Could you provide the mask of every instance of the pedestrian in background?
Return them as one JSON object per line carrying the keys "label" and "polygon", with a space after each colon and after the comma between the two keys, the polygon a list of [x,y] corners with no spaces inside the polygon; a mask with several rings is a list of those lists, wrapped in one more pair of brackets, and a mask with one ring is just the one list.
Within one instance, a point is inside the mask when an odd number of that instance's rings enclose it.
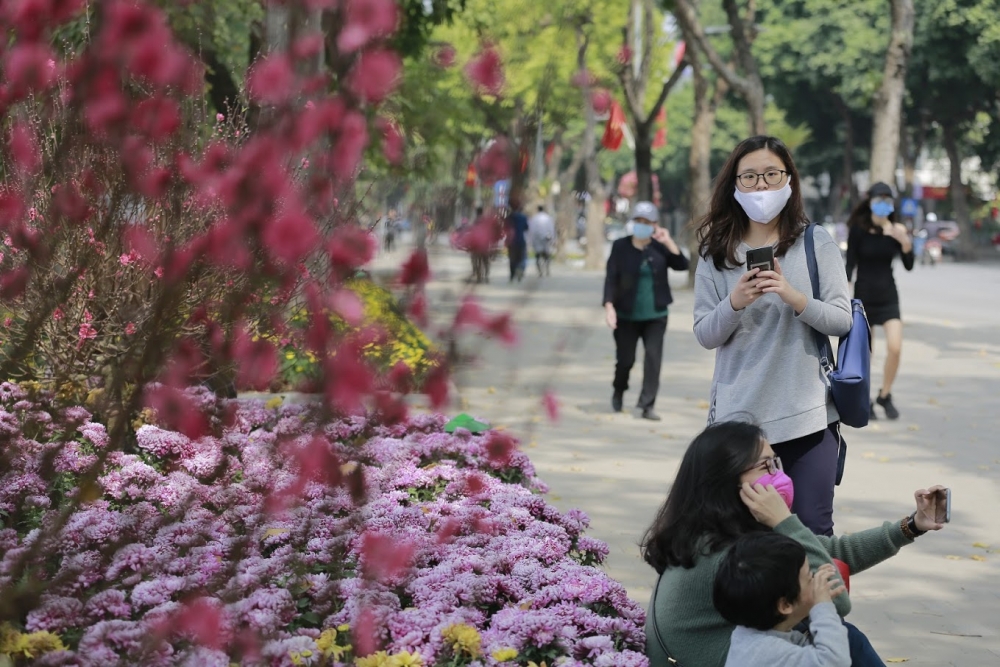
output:
{"label": "pedestrian in background", "polygon": [[395,240],[398,224],[396,218],[396,214],[395,210],[391,210],[388,214],[383,224],[384,228],[384,236],[383,243],[385,252],[393,252],[395,245]]}
{"label": "pedestrian in background", "polygon": [[553,218],[545,211],[544,206],[539,205],[537,213],[529,220],[528,240],[535,255],[537,269],[540,277],[550,274],[550,266],[555,238],[555,224]]}
{"label": "pedestrian in background", "polygon": [[506,238],[510,270],[510,282],[523,279],[527,258],[527,242],[528,220],[519,201],[512,197],[511,204],[511,211],[507,218]]}
{"label": "pedestrian in background", "polygon": [[[822,371],[814,329],[827,336],[842,336],[850,330],[853,318],[840,248],[820,224],[813,227],[821,299],[813,299],[803,234],[807,227],[798,173],[787,147],[775,137],[758,136],[742,141],[730,155],[717,179],[708,212],[700,222],[698,233],[700,257],[695,280],[694,332],[702,347],[716,350],[716,362],[710,397],[709,424],[749,416],[760,424],[797,488],[793,510],[817,535],[833,535],[833,501],[840,445],[839,417]],[[773,251],[773,270],[749,269],[745,264],[747,251],[758,248]]]}
{"label": "pedestrian in background", "polygon": [[660,417],[653,410],[659,386],[663,347],[668,317],[668,307],[673,301],[668,279],[668,268],[680,271],[688,270],[688,262],[667,230],[659,225],[659,211],[651,201],[637,202],[632,210],[632,235],[618,239],[613,243],[607,265],[603,300],[607,325],[613,330],[616,347],[616,366],[613,384],[612,406],[615,413],[622,410],[624,393],[628,388],[630,373],[635,361],[638,340],[642,338],[644,349],[643,383],[637,405],[644,419],[659,421]]}
{"label": "pedestrian in background", "polygon": [[[484,248],[478,246],[487,244],[480,242],[479,244],[473,243],[469,250],[471,257],[473,276],[473,281],[478,284],[481,283],[488,283],[490,270],[492,248],[491,246]],[[475,210],[475,218],[469,224],[467,231],[471,230],[482,225],[488,225],[492,223],[484,217],[484,210],[482,206],[477,206]]]}
{"label": "pedestrian in background", "polygon": [[896,221],[893,193],[889,185],[879,182],[869,188],[868,197],[857,206],[848,218],[850,228],[846,258],[847,279],[850,283],[857,268],[857,279],[854,285],[854,296],[862,301],[871,327],[882,325],[885,334],[887,354],[884,366],[882,385],[875,400],[871,405],[871,418],[876,420],[875,403],[883,408],[888,419],[899,419],[899,413],[892,400],[891,391],[900,363],[903,334],[898,292],[893,276],[892,261],[899,255],[907,272],[913,269],[915,257],[912,240],[904,225]]}

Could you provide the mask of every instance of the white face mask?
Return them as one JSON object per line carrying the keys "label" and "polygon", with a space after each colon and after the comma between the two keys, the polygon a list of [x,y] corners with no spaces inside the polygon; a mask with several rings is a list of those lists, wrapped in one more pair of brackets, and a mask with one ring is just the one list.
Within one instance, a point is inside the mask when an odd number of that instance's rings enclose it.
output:
{"label": "white face mask", "polygon": [[743,192],[738,189],[735,190],[735,198],[745,211],[750,220],[763,224],[766,224],[778,216],[785,206],[792,193],[790,183],[786,183],[783,187],[777,190],[771,190]]}

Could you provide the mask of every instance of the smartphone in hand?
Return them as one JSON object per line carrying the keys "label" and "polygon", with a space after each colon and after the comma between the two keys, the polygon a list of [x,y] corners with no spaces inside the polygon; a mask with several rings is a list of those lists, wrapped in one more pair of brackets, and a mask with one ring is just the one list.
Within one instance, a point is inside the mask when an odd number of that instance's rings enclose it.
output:
{"label": "smartphone in hand", "polygon": [[764,247],[749,249],[746,254],[746,263],[748,272],[758,267],[761,271],[774,271],[774,248],[771,246],[764,246]]}
{"label": "smartphone in hand", "polygon": [[945,523],[949,523],[951,518],[951,488],[934,491],[935,503],[935,522],[940,524]]}

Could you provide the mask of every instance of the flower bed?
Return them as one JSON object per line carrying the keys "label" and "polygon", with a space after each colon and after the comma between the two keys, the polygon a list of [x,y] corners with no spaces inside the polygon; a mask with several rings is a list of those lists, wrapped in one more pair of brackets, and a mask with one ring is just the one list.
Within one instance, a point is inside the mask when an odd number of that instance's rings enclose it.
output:
{"label": "flower bed", "polygon": [[[329,312],[331,327],[339,335],[345,335],[362,330],[370,339],[363,344],[361,356],[384,374],[400,364],[404,366],[416,385],[420,384],[436,363],[432,344],[420,328],[412,322],[391,291],[362,275],[346,280],[337,300],[346,316]],[[317,384],[321,371],[318,357],[310,350],[305,338],[307,328],[313,317],[304,306],[290,317],[288,326],[279,333],[267,337],[278,346],[280,357],[280,374],[275,383],[275,389],[288,390],[307,389]]]}
{"label": "flower bed", "polygon": [[[31,664],[352,665],[379,667],[486,665],[645,665],[642,609],[627,598],[624,589],[596,567],[608,552],[605,545],[582,534],[588,519],[576,510],[564,515],[546,503],[530,462],[504,434],[443,433],[441,416],[421,416],[393,426],[380,426],[357,416],[316,427],[302,405],[270,406],[259,401],[218,403],[207,391],[192,394],[212,419],[218,435],[193,441],[149,423],[138,429],[134,452],[111,452],[96,485],[80,475],[108,446],[105,427],[79,406],[56,412],[12,384],[0,385],[0,430],[12,438],[0,487],[0,586],[8,583],[26,557],[35,576],[47,582],[46,591],[18,625],[0,625],[0,653]],[[51,542],[38,545],[39,528],[56,522],[59,509],[76,496],[86,500]],[[76,431],[59,433],[53,424],[69,418]]]}

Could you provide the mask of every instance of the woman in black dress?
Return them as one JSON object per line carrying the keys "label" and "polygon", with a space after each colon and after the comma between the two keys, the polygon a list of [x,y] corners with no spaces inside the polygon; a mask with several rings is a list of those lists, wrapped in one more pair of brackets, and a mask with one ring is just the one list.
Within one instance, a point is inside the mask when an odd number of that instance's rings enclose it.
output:
{"label": "woman in black dress", "polygon": [[867,198],[854,209],[848,223],[850,227],[846,260],[847,278],[851,282],[855,267],[858,271],[853,295],[863,302],[870,324],[883,326],[887,347],[882,386],[871,410],[871,418],[876,419],[875,403],[882,406],[888,419],[898,419],[899,413],[892,401],[891,391],[899,366],[902,343],[902,327],[898,294],[892,271],[892,262],[897,255],[901,256],[904,268],[912,271],[914,260],[912,242],[904,225],[896,222],[892,189],[887,184],[879,182],[871,186]]}

